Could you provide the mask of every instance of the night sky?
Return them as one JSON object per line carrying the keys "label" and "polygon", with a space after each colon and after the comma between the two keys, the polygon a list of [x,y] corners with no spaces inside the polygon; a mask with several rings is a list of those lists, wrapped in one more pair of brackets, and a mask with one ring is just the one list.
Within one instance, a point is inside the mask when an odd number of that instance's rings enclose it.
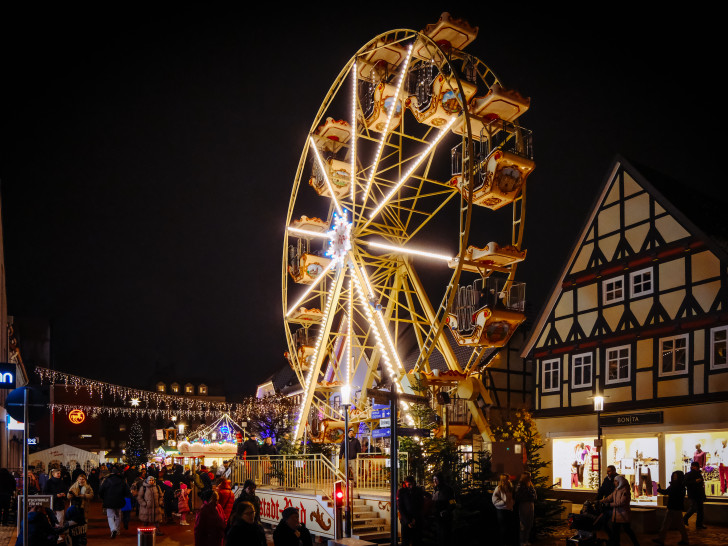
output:
{"label": "night sky", "polygon": [[[121,384],[147,387],[155,365],[174,366],[180,379],[191,376],[224,379],[228,395],[247,394],[285,362],[280,283],[283,225],[296,167],[309,127],[327,90],[346,61],[371,38],[393,28],[421,29],[445,10],[399,9],[385,15],[361,3],[358,16],[338,9],[284,14],[280,3],[265,13],[213,11],[200,8],[156,13],[105,4],[104,11],[12,12],[5,5],[0,13],[3,83],[0,172],[9,314],[21,317],[45,317],[52,324],[53,364],[59,370]],[[523,8],[505,7],[496,13],[491,3],[479,9],[452,13],[481,28],[477,40],[467,48],[494,70],[505,85],[531,97],[531,109],[519,122],[533,131],[537,167],[529,179],[526,233],[527,263],[519,270],[533,308],[539,310],[617,152],[686,182],[698,166],[701,182],[717,191],[723,177],[715,160],[723,154],[718,115],[722,110],[717,38],[710,15],[675,13],[640,15],[613,7],[609,14],[526,13],[522,21],[508,19]]]}

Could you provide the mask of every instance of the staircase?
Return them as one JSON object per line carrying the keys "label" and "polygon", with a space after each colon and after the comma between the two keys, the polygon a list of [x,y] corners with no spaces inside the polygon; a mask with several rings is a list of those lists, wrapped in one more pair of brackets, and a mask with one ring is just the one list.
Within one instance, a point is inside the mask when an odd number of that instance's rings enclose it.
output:
{"label": "staircase", "polygon": [[388,512],[386,517],[382,517],[379,511],[375,511],[373,504],[368,504],[364,499],[354,498],[352,508],[352,537],[367,541],[376,542],[390,538],[390,522]]}

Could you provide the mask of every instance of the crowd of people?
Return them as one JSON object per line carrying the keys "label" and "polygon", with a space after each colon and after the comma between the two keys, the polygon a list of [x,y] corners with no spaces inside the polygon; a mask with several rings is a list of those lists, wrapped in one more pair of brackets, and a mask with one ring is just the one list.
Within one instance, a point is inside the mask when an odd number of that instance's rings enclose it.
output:
{"label": "crowd of people", "polygon": [[[657,538],[652,539],[656,543],[662,545],[669,530],[674,529],[680,533],[679,546],[689,546],[687,527],[691,515],[696,514],[696,529],[706,529],[703,520],[703,505],[706,499],[705,486],[700,463],[693,461],[690,470],[686,475],[681,471],[673,471],[669,485],[665,488],[658,487],[658,492],[667,496],[667,509]],[[614,465],[607,467],[607,475],[597,491],[597,500],[603,511],[600,518],[612,544],[620,544],[620,537],[623,532],[629,537],[633,546],[639,546],[639,542],[631,526],[631,488],[625,477],[618,474]],[[686,493],[688,501],[688,510],[683,515]]]}
{"label": "crowd of people", "polygon": [[[426,520],[431,519],[438,546],[452,543],[453,513],[456,506],[455,492],[442,473],[435,473],[433,481],[433,492],[426,509],[424,489],[418,486],[413,476],[407,476],[397,494],[397,505],[403,546],[416,546],[422,544],[422,536]],[[534,518],[534,507],[536,500],[536,492],[529,472],[523,472],[514,486],[507,474],[500,474],[499,482],[492,495],[492,502],[497,514],[498,528],[497,532],[498,544],[505,545],[519,544],[523,546],[529,544]]]}
{"label": "crowd of people", "polygon": [[[85,471],[78,464],[72,472],[63,466],[52,468],[49,476],[41,469],[28,471],[28,490],[31,495],[42,494],[52,496],[51,508],[33,507],[29,512],[27,521],[29,546],[56,546],[60,534],[68,534],[74,546],[86,546],[88,526],[87,514],[91,501],[100,501],[107,519],[111,540],[128,528],[134,513],[142,526],[159,535],[164,535],[163,527],[171,525],[190,525],[189,514],[194,514],[194,532],[195,546],[267,546],[267,540],[260,519],[260,499],[255,493],[257,486],[252,480],[246,481],[236,500],[229,480],[226,476],[229,462],[225,461],[221,466],[189,468],[178,464],[166,465],[149,464],[136,468],[123,464],[107,464]],[[306,546],[312,543],[311,535],[298,518],[297,508],[284,509],[281,520],[273,535],[275,546]],[[9,518],[14,498],[23,481],[3,467],[0,471],[0,520],[3,525],[14,524]],[[246,457],[269,453],[276,448],[269,441],[259,446],[250,446],[245,452]],[[16,546],[21,546],[23,534],[21,525]],[[260,447],[255,454],[253,447]]]}

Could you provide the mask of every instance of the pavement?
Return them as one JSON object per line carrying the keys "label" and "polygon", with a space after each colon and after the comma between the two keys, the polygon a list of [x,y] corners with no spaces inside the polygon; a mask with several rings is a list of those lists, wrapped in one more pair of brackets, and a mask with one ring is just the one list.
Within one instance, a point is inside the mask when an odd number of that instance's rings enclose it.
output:
{"label": "pavement", "polygon": [[[97,546],[132,546],[137,544],[137,527],[144,527],[133,515],[128,530],[122,530],[116,538],[111,539],[106,517],[101,508],[101,502],[97,501],[92,503],[88,514],[89,520],[88,543]],[[728,521],[723,525],[710,525],[708,529],[696,530],[692,520],[688,532],[689,539],[691,546],[728,546]],[[194,524],[192,515],[188,515],[189,526],[182,526],[178,524],[161,525],[164,535],[156,537],[155,546],[194,545]],[[571,537],[575,532],[569,529],[565,522],[550,536],[541,538],[533,545],[546,546],[565,546],[567,538]],[[16,538],[14,526],[0,526],[0,546],[14,545]],[[637,533],[640,546],[654,546],[652,539],[657,535]],[[669,531],[665,542],[666,546],[676,545],[680,538],[678,531]],[[273,546],[271,530],[266,530],[269,545]],[[626,546],[631,543],[627,537],[622,537],[622,544]],[[599,537],[606,539],[606,535],[602,532]]]}

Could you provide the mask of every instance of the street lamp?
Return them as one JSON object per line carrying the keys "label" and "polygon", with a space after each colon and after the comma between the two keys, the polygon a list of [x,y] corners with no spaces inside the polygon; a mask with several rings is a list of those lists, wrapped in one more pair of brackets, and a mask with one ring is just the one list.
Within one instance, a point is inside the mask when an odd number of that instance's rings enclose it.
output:
{"label": "street lamp", "polygon": [[347,537],[351,537],[351,531],[349,503],[349,488],[350,484],[349,479],[349,440],[348,436],[349,424],[349,407],[351,403],[351,387],[348,383],[341,386],[341,399],[344,410],[344,452],[345,466],[346,488],[346,501],[344,507],[344,529]]}
{"label": "street lamp", "polygon": [[595,442],[595,446],[597,449],[597,466],[598,480],[597,479],[598,488],[601,484],[601,462],[602,442],[601,437],[602,431],[601,426],[600,415],[604,408],[604,397],[600,395],[593,396],[594,409],[597,416],[597,427],[598,437]]}

